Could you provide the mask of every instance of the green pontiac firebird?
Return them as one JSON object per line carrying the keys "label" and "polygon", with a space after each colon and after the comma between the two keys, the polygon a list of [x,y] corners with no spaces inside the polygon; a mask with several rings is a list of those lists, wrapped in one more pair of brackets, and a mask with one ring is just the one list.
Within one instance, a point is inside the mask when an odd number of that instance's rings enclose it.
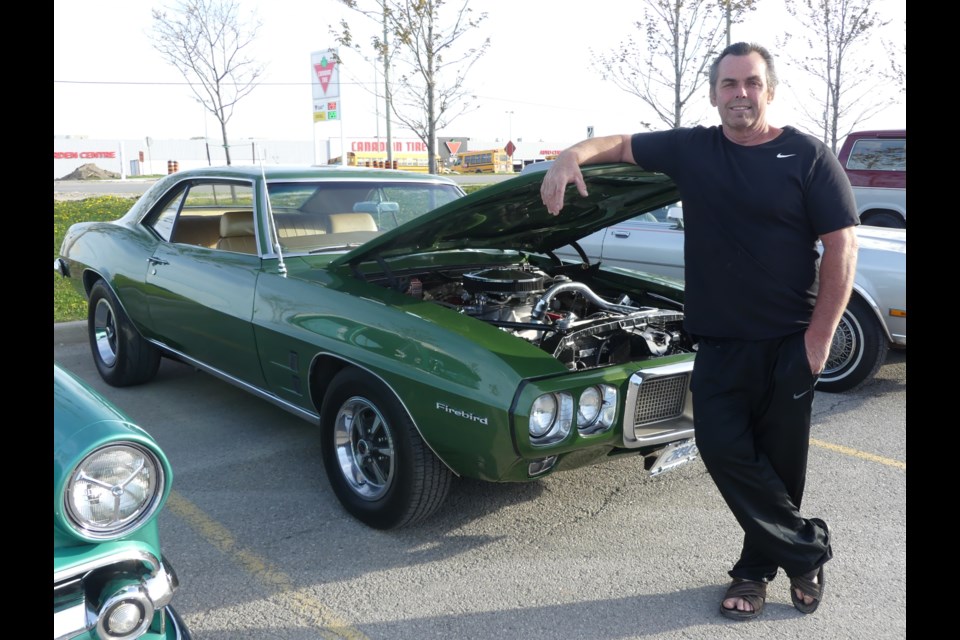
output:
{"label": "green pontiac firebird", "polygon": [[629,453],[652,474],[696,458],[689,388],[695,349],[682,326],[682,286],[674,280],[591,264],[581,251],[581,260],[561,260],[554,252],[601,228],[678,200],[676,186],[669,178],[628,165],[599,165],[583,170],[590,196],[583,198],[571,187],[562,216],[549,216],[538,195],[542,174],[523,175],[467,195],[450,179],[406,172],[334,167],[219,167],[176,172],[155,183],[121,219],[106,223],[80,223],[69,229],[54,267],[89,299],[88,328],[92,355],[101,377],[114,386],[145,383],[155,375],[162,357],[179,359],[320,425],[324,463],[332,487],[346,511],[372,527],[387,529],[424,519],[442,503],[454,474],[496,482],[526,481]]}
{"label": "green pontiac firebird", "polygon": [[190,634],[170,604],[178,583],[174,570],[160,551],[157,518],[170,492],[172,475],[168,459],[152,437],[81,380],[54,362],[54,524],[53,547],[54,595],[54,639],[59,640],[77,639],[122,640],[189,640]]}

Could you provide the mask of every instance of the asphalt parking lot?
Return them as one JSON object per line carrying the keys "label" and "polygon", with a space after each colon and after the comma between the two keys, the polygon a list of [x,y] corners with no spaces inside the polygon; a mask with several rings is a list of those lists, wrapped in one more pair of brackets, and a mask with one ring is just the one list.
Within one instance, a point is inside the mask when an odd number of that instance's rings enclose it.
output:
{"label": "asphalt parking lot", "polygon": [[439,639],[556,640],[817,638],[890,639],[906,637],[906,351],[891,352],[876,378],[851,393],[816,395],[804,514],[829,521],[836,555],[828,565],[825,600],[815,615],[803,616],[792,607],[784,576],[772,583],[763,617],[749,622],[728,621],[717,610],[727,579],[726,572],[739,550],[739,531],[699,460],[653,478],[645,476],[634,458],[550,476],[536,483],[500,485],[458,479],[441,510],[421,526],[386,532],[369,529],[344,513],[328,486],[319,455],[319,432],[314,426],[186,365],[165,360],[153,383],[119,390],[103,384],[92,363],[83,322],[54,326],[54,358],[102,392],[157,438],[174,465],[173,494],[160,519],[163,551],[178,572],[181,586],[173,601],[197,640],[289,639],[412,640]]}

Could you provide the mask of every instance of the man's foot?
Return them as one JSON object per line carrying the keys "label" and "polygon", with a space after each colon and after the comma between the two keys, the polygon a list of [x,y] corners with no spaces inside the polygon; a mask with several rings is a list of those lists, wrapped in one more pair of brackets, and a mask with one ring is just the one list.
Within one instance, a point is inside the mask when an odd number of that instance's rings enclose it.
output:
{"label": "man's foot", "polygon": [[763,582],[734,578],[726,592],[720,608],[722,615],[732,619],[743,620],[755,618],[762,612],[765,602],[767,584]]}
{"label": "man's foot", "polygon": [[[814,598],[813,596],[804,594],[803,590],[797,588],[794,590],[796,599],[801,599],[806,606],[812,605]],[[814,572],[805,576],[805,577],[810,580],[816,584],[819,584],[818,579],[817,572]]]}
{"label": "man's foot", "polygon": [[790,578],[791,588],[791,598],[794,605],[801,612],[807,614],[813,613],[818,607],[822,599],[825,582],[824,569],[822,564],[819,568],[800,576]]}

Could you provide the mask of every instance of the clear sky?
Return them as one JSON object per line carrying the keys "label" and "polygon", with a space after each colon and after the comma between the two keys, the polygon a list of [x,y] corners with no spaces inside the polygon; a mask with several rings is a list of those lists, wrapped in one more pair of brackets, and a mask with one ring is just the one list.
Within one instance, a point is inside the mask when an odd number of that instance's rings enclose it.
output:
{"label": "clear sky", "polygon": [[[473,0],[471,7],[489,14],[480,31],[491,38],[492,48],[469,72],[466,84],[478,97],[479,109],[461,117],[439,135],[572,143],[586,136],[587,126],[593,126],[596,135],[639,131],[641,120],[653,120],[640,100],[601,80],[592,53],[609,52],[621,44],[643,12],[639,0],[595,0],[592,4],[570,0]],[[166,3],[140,0],[54,0],[54,136],[84,136],[97,139],[183,139],[200,136],[220,137],[217,123],[196,101],[179,72],[162,58],[150,45],[151,10]],[[310,53],[335,46],[329,28],[345,16],[358,31],[368,29],[366,20],[333,0],[242,0],[242,6],[255,13],[263,22],[252,53],[266,68],[262,84],[239,103],[227,129],[232,143],[247,139],[304,140],[340,137],[340,124],[312,124]],[[769,114],[773,125],[799,124],[792,105],[805,98],[803,73],[792,67],[775,43],[797,24],[784,12],[782,0],[760,0],[758,10],[733,29],[733,39],[756,41],[768,47],[777,59],[781,83]],[[384,136],[383,107],[366,88],[377,80],[373,64],[357,53],[341,51],[342,121],[344,137]],[[883,34],[902,51],[905,37],[905,0],[874,0],[874,7],[891,23]],[[900,103],[859,124],[860,128],[905,128],[905,95]],[[703,94],[704,125],[717,122]],[[393,137],[414,137],[393,121]],[[874,56],[883,61],[887,55],[878,39]]]}

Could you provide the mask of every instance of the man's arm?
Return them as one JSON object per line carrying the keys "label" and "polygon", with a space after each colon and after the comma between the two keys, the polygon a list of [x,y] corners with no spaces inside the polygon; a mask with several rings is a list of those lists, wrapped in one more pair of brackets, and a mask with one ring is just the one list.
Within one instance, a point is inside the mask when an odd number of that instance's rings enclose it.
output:
{"label": "man's arm", "polygon": [[848,302],[854,282],[858,248],[855,227],[850,226],[821,236],[823,248],[819,274],[819,291],[809,326],[805,335],[805,344],[808,359],[812,372],[818,373],[822,371],[827,360],[833,336]]}
{"label": "man's arm", "polygon": [[588,193],[579,166],[589,164],[621,162],[635,163],[632,152],[631,135],[613,135],[584,140],[566,149],[556,158],[544,177],[540,191],[542,199],[550,214],[558,215],[563,206],[563,197],[567,184],[575,183],[581,196],[587,197]]}

